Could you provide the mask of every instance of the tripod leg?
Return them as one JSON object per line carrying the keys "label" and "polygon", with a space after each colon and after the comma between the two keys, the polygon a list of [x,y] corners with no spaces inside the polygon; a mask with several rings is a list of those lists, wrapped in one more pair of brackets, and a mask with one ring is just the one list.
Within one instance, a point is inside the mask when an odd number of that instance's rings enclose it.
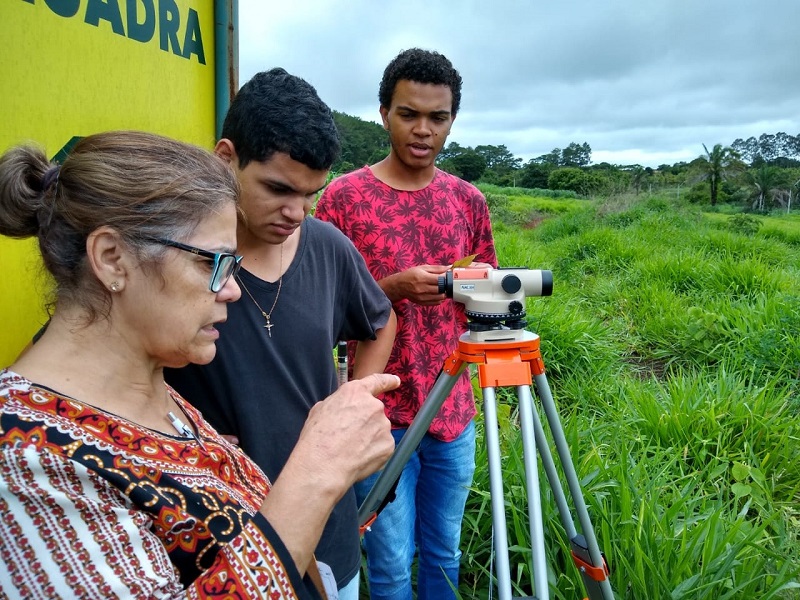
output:
{"label": "tripod leg", "polygon": [[484,403],[484,419],[486,444],[489,467],[493,531],[495,543],[496,571],[498,594],[500,600],[511,600],[511,586],[504,495],[502,478],[496,402],[495,390],[491,387],[482,388]]}
{"label": "tripod leg", "polygon": [[531,391],[529,385],[517,386],[523,447],[523,455],[526,473],[526,479],[529,515],[532,558],[532,568],[535,596],[539,600],[545,600],[549,598],[541,498],[536,449],[537,442],[541,434],[531,427],[533,419],[533,404]]}
{"label": "tripod leg", "polygon": [[542,425],[537,412],[532,410],[537,443],[547,475],[554,493],[563,524],[571,543],[573,552],[584,564],[579,567],[590,600],[613,600],[614,596],[607,574],[606,564],[599,547],[583,496],[558,413],[544,372],[534,376],[539,397],[547,419],[581,526],[583,535],[577,533],[569,512],[563,490],[557,475],[550,450],[546,442]]}
{"label": "tripod leg", "polygon": [[424,436],[433,420],[461,374],[467,366],[464,362],[454,374],[448,374],[445,370],[441,372],[429,394],[423,403],[414,420],[405,433],[370,491],[359,508],[358,513],[359,524],[362,528],[369,525],[382,508],[393,489],[410,457]]}

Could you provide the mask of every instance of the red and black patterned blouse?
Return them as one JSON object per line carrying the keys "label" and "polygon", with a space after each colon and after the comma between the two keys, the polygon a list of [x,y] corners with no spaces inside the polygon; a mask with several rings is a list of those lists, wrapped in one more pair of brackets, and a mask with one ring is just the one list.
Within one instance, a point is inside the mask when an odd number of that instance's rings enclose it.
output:
{"label": "red and black patterned blouse", "polygon": [[170,393],[199,431],[199,439],[168,435],[139,425],[34,384],[9,370],[0,371],[0,596],[34,598],[270,598],[318,598],[307,578],[301,578],[281,540],[258,510],[270,487],[264,473],[237,448],[223,440],[190,405],[169,388]]}

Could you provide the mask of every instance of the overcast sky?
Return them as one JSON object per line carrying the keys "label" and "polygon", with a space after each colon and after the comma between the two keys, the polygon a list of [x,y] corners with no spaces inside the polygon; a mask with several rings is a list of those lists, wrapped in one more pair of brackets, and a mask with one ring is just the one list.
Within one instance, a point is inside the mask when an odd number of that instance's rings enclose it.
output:
{"label": "overcast sky", "polygon": [[379,123],[377,89],[385,66],[399,51],[416,46],[444,53],[463,76],[462,105],[449,139],[463,146],[504,145],[523,162],[574,142],[590,144],[593,162],[653,166],[691,160],[703,153],[703,147],[767,133],[800,134],[800,0],[428,0],[239,0],[240,85],[258,72],[278,65],[310,82],[332,109]]}

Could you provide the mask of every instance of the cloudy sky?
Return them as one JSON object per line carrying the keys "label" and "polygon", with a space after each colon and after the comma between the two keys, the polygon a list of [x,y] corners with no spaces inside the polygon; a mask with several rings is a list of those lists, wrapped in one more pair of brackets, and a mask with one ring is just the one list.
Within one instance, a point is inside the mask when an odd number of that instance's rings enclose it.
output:
{"label": "cloudy sky", "polygon": [[703,153],[703,147],[767,133],[800,134],[800,0],[436,0],[292,0],[285,2],[239,0],[240,84],[259,71],[279,65],[311,82],[332,109],[379,123],[377,88],[386,64],[401,50],[416,47],[440,51],[448,57],[463,76],[462,105],[449,139],[465,146],[504,145],[523,162],[574,142],[590,144],[593,162],[653,166],[691,160]]}

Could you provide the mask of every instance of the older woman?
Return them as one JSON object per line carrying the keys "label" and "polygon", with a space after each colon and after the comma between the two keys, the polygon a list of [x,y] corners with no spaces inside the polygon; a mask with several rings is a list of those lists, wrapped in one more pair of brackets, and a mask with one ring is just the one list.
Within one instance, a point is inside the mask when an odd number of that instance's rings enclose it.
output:
{"label": "older woman", "polygon": [[0,371],[0,591],[3,595],[48,598],[60,593],[80,598],[165,597],[313,598],[322,593],[313,552],[330,510],[351,484],[380,468],[395,446],[377,394],[399,385],[396,376],[378,375],[348,384],[313,409],[292,456],[274,485],[236,448],[220,437],[189,404],[164,383],[162,369],[213,360],[218,333],[214,325],[226,319],[226,305],[241,296],[233,276],[242,258],[235,254],[237,182],[226,166],[208,152],[148,133],[112,132],[81,139],[60,168],[49,163],[41,151],[25,147],[10,149],[0,160],[0,234],[17,237],[37,236],[43,260],[55,283],[54,312],[43,337],[6,370]]}

